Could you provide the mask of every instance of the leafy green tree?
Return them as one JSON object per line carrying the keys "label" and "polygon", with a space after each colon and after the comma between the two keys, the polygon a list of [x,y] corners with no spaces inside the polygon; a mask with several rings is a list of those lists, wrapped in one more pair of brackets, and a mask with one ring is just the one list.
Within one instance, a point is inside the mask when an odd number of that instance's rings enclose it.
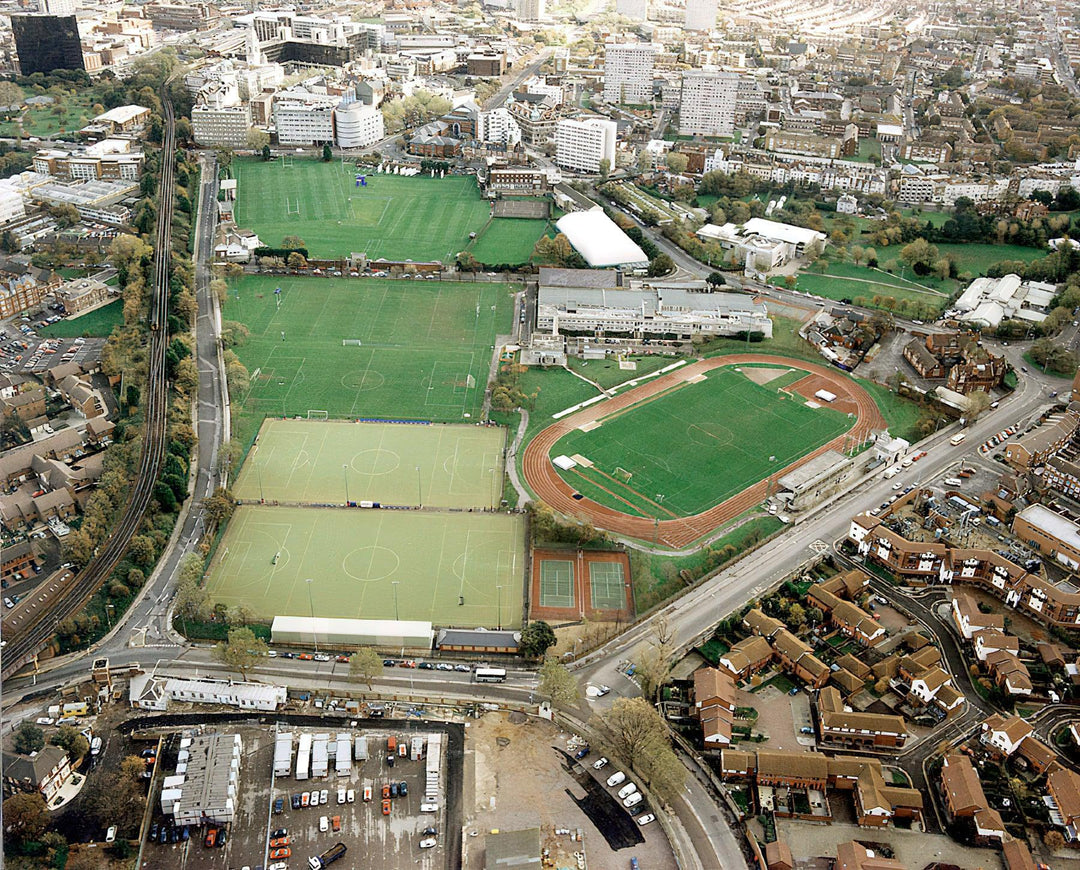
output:
{"label": "leafy green tree", "polygon": [[580,698],[580,687],[577,680],[564,665],[554,658],[548,657],[544,661],[540,669],[538,691],[541,696],[555,704],[572,704]]}
{"label": "leafy green tree", "polygon": [[29,754],[40,751],[45,746],[45,738],[42,729],[28,721],[23,721],[15,732],[13,743],[14,750],[21,754]]}
{"label": "leafy green tree", "polygon": [[2,809],[5,841],[20,844],[37,840],[45,831],[48,824],[48,813],[43,796],[39,792],[14,795],[3,801]]}
{"label": "leafy green tree", "polygon": [[544,655],[549,648],[555,645],[557,640],[554,631],[548,623],[541,620],[530,622],[522,631],[519,649],[520,653],[529,658],[539,658]]}
{"label": "leafy green tree", "polygon": [[64,749],[68,754],[70,761],[74,763],[86,755],[89,750],[89,742],[73,725],[62,725],[51,738],[49,742]]}
{"label": "leafy green tree", "polygon": [[322,159],[324,162],[328,162],[332,161],[333,157],[332,147],[329,143],[323,144],[322,153]]}
{"label": "leafy green tree", "polygon": [[364,683],[370,691],[375,679],[381,675],[384,667],[381,656],[373,649],[369,647],[364,647],[356,651],[349,661],[349,675],[351,679]]}
{"label": "leafy green tree", "polygon": [[242,678],[246,681],[248,672],[257,666],[268,654],[268,646],[264,641],[256,637],[251,629],[245,627],[229,629],[227,641],[216,644],[213,652],[214,658],[241,674]]}

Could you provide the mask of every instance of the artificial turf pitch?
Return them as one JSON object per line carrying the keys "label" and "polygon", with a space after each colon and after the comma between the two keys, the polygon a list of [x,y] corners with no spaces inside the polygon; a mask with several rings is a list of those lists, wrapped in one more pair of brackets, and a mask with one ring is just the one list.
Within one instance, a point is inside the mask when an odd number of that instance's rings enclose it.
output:
{"label": "artificial turf pitch", "polygon": [[478,416],[485,391],[495,335],[510,333],[512,316],[512,288],[507,284],[362,278],[333,278],[276,276],[245,276],[229,287],[223,319],[244,322],[251,334],[233,349],[252,377],[249,392],[231,399],[241,410],[240,438],[249,439],[264,416],[308,416],[308,410],[325,411],[331,417],[414,419],[459,423]]}
{"label": "artificial turf pitch", "polygon": [[[828,407],[810,408],[799,395],[780,392],[777,386],[789,384],[799,374],[782,376],[774,382],[759,385],[731,367],[712,370],[703,382],[686,384],[604,420],[600,426],[587,432],[576,430],[558,441],[551,451],[552,456],[581,454],[594,465],[559,472],[568,484],[595,501],[625,512],[662,518],[697,514],[719,503],[847,431],[856,421]],[[622,471],[631,473],[628,481]]]}
{"label": "artificial turf pitch", "polygon": [[520,515],[493,513],[438,513],[330,508],[238,507],[215,554],[206,586],[213,601],[231,607],[243,604],[261,619],[287,615],[374,619],[424,620],[446,627],[501,626],[515,628],[521,625],[524,566],[524,518]]}
{"label": "artificial turf pitch", "polygon": [[232,491],[238,499],[318,504],[368,501],[392,505],[471,508],[493,507],[502,492],[502,453],[505,441],[505,428],[470,425],[428,425],[268,419],[262,424],[256,444],[249,452]]}
{"label": "artificial turf pitch", "polygon": [[[405,177],[359,169],[347,163],[288,158],[284,161],[236,160],[231,167],[237,182],[236,223],[257,233],[263,243],[274,247],[288,234],[303,238],[310,256],[317,258],[339,258],[356,251],[374,259],[452,262],[468,246],[470,233],[481,231],[490,216],[490,205],[482,199],[474,175],[433,178],[425,176]],[[495,247],[493,262],[517,262]],[[536,222],[533,244],[546,227],[545,222]],[[355,178],[359,171],[365,176],[366,186],[357,186]],[[518,254],[519,241],[509,253]]]}

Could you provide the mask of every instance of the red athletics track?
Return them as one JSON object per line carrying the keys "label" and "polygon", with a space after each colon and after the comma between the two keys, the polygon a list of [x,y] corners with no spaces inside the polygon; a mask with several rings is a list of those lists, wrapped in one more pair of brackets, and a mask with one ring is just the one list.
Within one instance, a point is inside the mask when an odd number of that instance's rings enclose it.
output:
{"label": "red athletics track", "polygon": [[[615,534],[651,541],[655,533],[659,542],[673,549],[686,547],[766,499],[770,479],[776,479],[830,449],[841,450],[853,437],[859,442],[873,431],[886,428],[884,420],[870,395],[854,381],[825,366],[772,355],[738,354],[701,360],[565,417],[540,432],[526,447],[522,459],[524,477],[538,498],[556,510],[592,523]],[[575,490],[560,477],[548,455],[557,441],[572,430],[648,399],[679,383],[717,368],[735,366],[741,364],[767,364],[801,369],[811,376],[786,388],[811,398],[817,389],[826,388],[838,396],[834,406],[853,406],[858,419],[851,429],[761,481],[704,512],[692,516],[661,521],[629,515],[585,498],[577,500],[572,497]]]}

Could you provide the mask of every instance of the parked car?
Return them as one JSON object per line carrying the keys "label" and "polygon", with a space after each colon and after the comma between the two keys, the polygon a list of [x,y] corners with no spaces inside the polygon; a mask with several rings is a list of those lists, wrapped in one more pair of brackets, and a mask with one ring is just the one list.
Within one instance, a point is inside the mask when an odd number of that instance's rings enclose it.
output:
{"label": "parked car", "polygon": [[617,771],[610,776],[609,776],[606,782],[608,787],[614,787],[624,782],[626,778],[626,773],[619,771]]}
{"label": "parked car", "polygon": [[382,814],[385,815],[389,815],[391,811],[391,801],[388,799],[384,799],[381,804]]}
{"label": "parked car", "polygon": [[629,795],[623,802],[624,807],[629,808],[639,803],[643,800],[643,796],[641,792],[636,791]]}
{"label": "parked car", "polygon": [[275,801],[273,806],[273,810],[274,814],[281,814],[284,809],[284,797],[278,797]]}
{"label": "parked car", "polygon": [[619,790],[618,795],[619,799],[624,799],[633,793],[637,791],[637,785],[630,781]]}
{"label": "parked car", "polygon": [[320,832],[324,832],[328,831],[329,827],[329,822],[328,817],[324,815],[320,817],[319,822],[319,828]]}
{"label": "parked car", "polygon": [[639,826],[643,826],[655,821],[655,815],[651,813],[648,813],[643,815],[638,818],[637,822]]}
{"label": "parked car", "polygon": [[608,764],[608,760],[606,757],[602,757],[593,763],[593,769],[600,770]]}

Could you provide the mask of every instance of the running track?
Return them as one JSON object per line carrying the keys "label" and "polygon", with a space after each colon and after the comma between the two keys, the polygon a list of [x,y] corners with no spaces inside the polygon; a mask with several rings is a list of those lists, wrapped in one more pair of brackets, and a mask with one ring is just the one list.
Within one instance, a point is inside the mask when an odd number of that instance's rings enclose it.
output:
{"label": "running track", "polygon": [[[861,440],[873,431],[887,428],[884,420],[870,395],[854,381],[824,366],[778,356],[754,354],[738,354],[701,360],[565,417],[540,432],[525,448],[522,461],[524,477],[538,498],[559,512],[582,519],[610,532],[642,540],[651,540],[656,533],[658,541],[673,549],[684,548],[766,499],[770,479],[774,480],[830,449],[842,450],[845,442],[852,437]],[[628,515],[584,497],[578,501],[572,497],[575,490],[560,477],[549,456],[554,444],[566,434],[581,426],[643,401],[679,383],[717,368],[762,363],[804,370],[813,377],[814,390],[824,387],[837,395],[839,402],[849,401],[857,407],[857,421],[850,430],[759,482],[706,511],[692,516],[660,521],[657,527],[652,519]]]}

